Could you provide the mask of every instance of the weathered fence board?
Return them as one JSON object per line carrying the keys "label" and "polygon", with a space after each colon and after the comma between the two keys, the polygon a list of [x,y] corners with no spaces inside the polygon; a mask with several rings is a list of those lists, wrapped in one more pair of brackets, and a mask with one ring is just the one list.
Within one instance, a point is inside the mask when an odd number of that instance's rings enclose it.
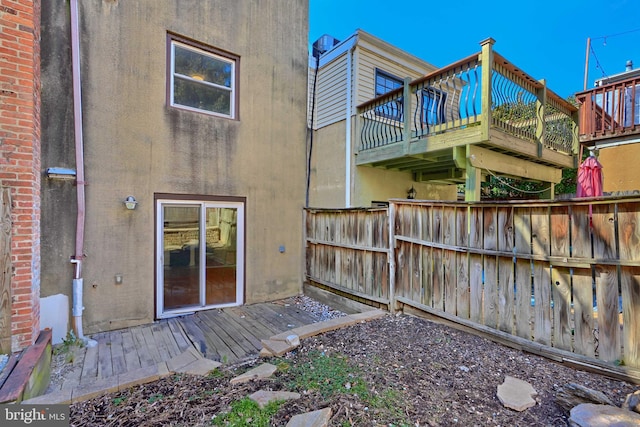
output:
{"label": "weathered fence board", "polygon": [[626,369],[640,369],[640,198],[576,200],[551,202],[458,203],[391,200],[389,209],[306,210],[307,258],[306,263],[308,279],[358,297],[395,306],[399,303],[428,308],[429,314],[440,313],[444,319],[459,319],[462,324],[476,324],[479,331],[493,330],[521,344],[523,340],[548,353],[574,354],[577,360],[603,363],[612,369],[622,362]]}
{"label": "weathered fence board", "polygon": [[11,206],[10,189],[0,188],[0,354],[8,354],[12,352],[11,343],[11,313],[12,309],[11,298],[11,278],[12,274],[11,261]]}
{"label": "weathered fence board", "polygon": [[576,353],[589,357],[595,357],[595,333],[596,329],[593,308],[594,295],[593,292],[591,269],[576,269],[573,269],[573,301],[574,317],[575,321],[574,326],[574,348]]}

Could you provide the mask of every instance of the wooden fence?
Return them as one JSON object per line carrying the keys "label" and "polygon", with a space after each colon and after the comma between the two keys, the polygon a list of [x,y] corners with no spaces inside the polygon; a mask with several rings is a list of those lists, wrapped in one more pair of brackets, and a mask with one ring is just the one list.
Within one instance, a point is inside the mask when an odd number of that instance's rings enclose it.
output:
{"label": "wooden fence", "polygon": [[489,334],[520,347],[555,359],[624,370],[639,378],[640,356],[640,198],[621,198],[543,202],[474,203],[392,200],[388,210],[307,210],[307,280],[356,297],[387,304],[392,311],[396,305],[407,305]]}
{"label": "wooden fence", "polygon": [[0,354],[9,354],[11,351],[11,313],[12,309],[11,298],[11,279],[12,275],[11,252],[11,229],[12,231],[10,189],[6,188],[0,188],[0,292]]}

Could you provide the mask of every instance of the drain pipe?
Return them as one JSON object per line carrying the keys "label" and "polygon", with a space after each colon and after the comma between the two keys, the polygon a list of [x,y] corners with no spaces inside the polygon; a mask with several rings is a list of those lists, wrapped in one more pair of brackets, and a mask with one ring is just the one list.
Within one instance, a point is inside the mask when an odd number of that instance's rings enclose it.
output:
{"label": "drain pipe", "polygon": [[72,59],[73,96],[76,169],[77,213],[76,230],[75,253],[71,260],[74,267],[73,289],[72,293],[73,299],[72,313],[73,317],[73,328],[77,338],[81,340],[89,347],[97,345],[96,341],[84,337],[82,324],[83,300],[83,290],[82,263],[84,258],[83,249],[85,221],[85,188],[83,142],[81,89],[80,68],[80,52],[78,6],[77,0],[70,0]]}

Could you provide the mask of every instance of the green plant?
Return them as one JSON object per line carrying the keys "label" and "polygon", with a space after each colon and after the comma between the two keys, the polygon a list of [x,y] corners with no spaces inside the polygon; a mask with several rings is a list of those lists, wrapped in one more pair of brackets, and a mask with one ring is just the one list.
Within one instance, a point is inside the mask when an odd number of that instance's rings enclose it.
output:
{"label": "green plant", "polygon": [[70,330],[62,341],[62,343],[56,345],[53,351],[54,355],[59,355],[64,354],[66,363],[73,363],[76,349],[84,347],[84,342],[78,338],[72,330]]}
{"label": "green plant", "polygon": [[113,399],[112,400],[112,404],[116,406],[118,406],[123,403],[127,400],[127,397],[125,396],[120,396]]}
{"label": "green plant", "polygon": [[316,390],[324,397],[326,398],[342,393],[356,394],[365,400],[370,396],[366,385],[362,379],[358,377],[359,371],[354,367],[350,366],[345,356],[337,354],[328,356],[323,353],[316,351],[310,353],[310,361],[304,364],[299,365],[295,365],[290,368],[290,373],[293,379],[289,386],[291,389]]}
{"label": "green plant", "polygon": [[283,401],[277,401],[271,402],[262,408],[254,401],[247,397],[239,401],[236,401],[231,404],[231,411],[227,413],[219,415],[212,419],[211,424],[216,425],[232,426],[236,427],[257,426],[255,427],[269,426],[270,418],[275,414]]}
{"label": "green plant", "polygon": [[224,377],[224,373],[220,370],[217,368],[214,369],[208,372],[207,377],[210,378],[220,378]]}
{"label": "green plant", "polygon": [[148,403],[154,403],[154,402],[162,400],[164,397],[164,395],[160,393],[156,393],[154,394],[148,398]]}

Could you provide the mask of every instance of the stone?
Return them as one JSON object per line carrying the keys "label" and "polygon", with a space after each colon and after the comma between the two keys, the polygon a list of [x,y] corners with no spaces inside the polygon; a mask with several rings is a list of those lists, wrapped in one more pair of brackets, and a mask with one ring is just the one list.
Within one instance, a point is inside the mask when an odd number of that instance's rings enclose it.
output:
{"label": "stone", "polygon": [[601,405],[589,403],[585,403],[575,407],[570,411],[569,426],[574,427],[608,427],[612,426],[621,427],[631,427],[640,425],[640,414],[613,406],[609,405]]}
{"label": "stone", "polygon": [[230,382],[232,384],[236,384],[243,383],[258,379],[262,379],[269,378],[277,369],[277,367],[273,365],[268,363],[264,363],[242,374],[231,379]]}
{"label": "stone", "polygon": [[203,358],[194,361],[191,363],[176,370],[175,372],[188,374],[205,376],[206,375],[213,370],[223,365],[222,363],[208,359]]}
{"label": "stone", "polygon": [[603,393],[575,383],[569,383],[561,388],[556,395],[556,403],[564,409],[569,411],[576,406],[583,403],[591,403],[615,406],[613,402]]}
{"label": "stone", "polygon": [[506,407],[520,412],[536,405],[534,397],[538,395],[534,388],[527,382],[507,375],[503,384],[499,385],[497,389],[497,396],[501,403]]}
{"label": "stone", "polygon": [[262,348],[259,353],[259,357],[262,358],[267,358],[274,357],[274,356],[270,351],[265,348]]}
{"label": "stone", "polygon": [[291,334],[287,336],[285,341],[290,345],[295,346],[297,346],[296,347],[300,345],[300,339],[298,335],[294,334]]}
{"label": "stone", "polygon": [[325,427],[329,425],[329,421],[331,417],[332,413],[331,408],[325,408],[323,409],[314,411],[296,415],[292,417],[290,421],[286,425],[286,427]]}
{"label": "stone", "polygon": [[264,408],[267,404],[273,401],[295,400],[300,398],[300,393],[281,391],[270,391],[260,390],[250,395],[249,398],[256,402],[260,408]]}
{"label": "stone", "polygon": [[273,340],[262,340],[262,345],[271,353],[276,356],[281,356],[290,351],[296,348],[296,347],[289,344],[285,341]]}
{"label": "stone", "polygon": [[640,413],[640,390],[633,393],[627,395],[626,399],[622,405],[622,409],[628,410],[633,412]]}

